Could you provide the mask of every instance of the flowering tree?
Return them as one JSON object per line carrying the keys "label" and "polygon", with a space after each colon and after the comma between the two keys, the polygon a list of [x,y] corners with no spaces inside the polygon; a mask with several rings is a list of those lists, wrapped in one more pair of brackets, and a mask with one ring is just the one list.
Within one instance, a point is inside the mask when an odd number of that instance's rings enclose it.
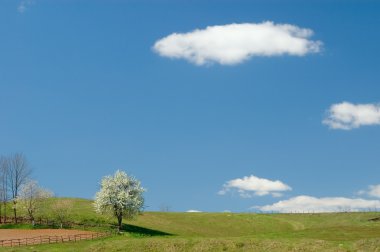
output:
{"label": "flowering tree", "polygon": [[28,214],[30,219],[34,225],[35,214],[38,209],[42,207],[43,202],[48,198],[52,197],[53,193],[39,186],[37,181],[32,180],[28,180],[21,188],[21,190],[18,197],[18,200],[21,206],[22,207],[26,210]]}
{"label": "flowering tree", "polygon": [[60,226],[61,230],[63,228],[63,224],[69,220],[71,216],[72,206],[73,208],[73,203],[71,200],[67,199],[56,199],[54,203],[51,207],[53,211],[53,216],[60,222]]}
{"label": "flowering tree", "polygon": [[119,170],[112,176],[107,176],[102,179],[101,183],[101,187],[100,191],[96,193],[94,205],[96,212],[101,213],[105,213],[107,212],[113,214],[117,218],[119,231],[121,230],[122,222],[123,217],[130,219],[132,218],[142,211],[144,202],[143,196],[142,195],[145,189],[141,187],[140,182],[133,177],[129,176],[124,172]]}

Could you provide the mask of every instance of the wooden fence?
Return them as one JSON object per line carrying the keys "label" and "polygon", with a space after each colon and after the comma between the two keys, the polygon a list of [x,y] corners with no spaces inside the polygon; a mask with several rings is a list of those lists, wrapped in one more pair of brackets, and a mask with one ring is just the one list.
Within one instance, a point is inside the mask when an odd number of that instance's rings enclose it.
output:
{"label": "wooden fence", "polygon": [[[0,224],[6,224],[15,223],[15,218],[13,217],[0,217]],[[20,223],[24,223],[28,221],[30,221],[30,219],[29,218],[21,217],[17,217],[17,222]]]}
{"label": "wooden fence", "polygon": [[83,240],[91,240],[99,238],[106,237],[110,235],[110,233],[92,233],[88,234],[89,233],[85,234],[66,235],[58,236],[49,236],[47,235],[28,238],[13,239],[5,240],[0,240],[0,247],[6,247],[25,246],[43,244],[61,243],[66,242],[75,242]]}

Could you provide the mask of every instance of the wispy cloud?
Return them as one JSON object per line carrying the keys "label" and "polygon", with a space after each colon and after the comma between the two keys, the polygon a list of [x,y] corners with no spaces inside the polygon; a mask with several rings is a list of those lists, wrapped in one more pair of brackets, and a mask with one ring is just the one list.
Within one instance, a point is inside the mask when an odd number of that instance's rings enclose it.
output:
{"label": "wispy cloud", "polygon": [[246,176],[242,178],[239,178],[228,181],[224,184],[222,189],[217,193],[220,195],[225,195],[227,192],[237,190],[240,196],[243,197],[261,196],[268,195],[272,195],[273,197],[277,197],[282,196],[282,192],[291,190],[291,187],[278,180],[274,181],[263,178],[260,178],[252,175],[250,176]]}
{"label": "wispy cloud", "polygon": [[376,125],[380,125],[380,104],[354,104],[347,102],[341,102],[343,103],[334,104],[329,108],[328,113],[326,117],[323,121],[323,124],[328,125],[330,128],[335,129],[349,130],[363,126]]}
{"label": "wispy cloud", "polygon": [[302,195],[285,200],[280,201],[271,205],[259,206],[252,207],[263,211],[288,212],[328,212],[351,211],[357,211],[369,209],[380,208],[380,200],[370,200],[358,198],[331,197],[318,198],[309,196]]}
{"label": "wispy cloud", "polygon": [[380,198],[380,184],[376,185],[372,185],[368,186],[368,189],[367,190],[363,190],[358,192],[359,195],[368,195],[368,196]]}
{"label": "wispy cloud", "polygon": [[210,26],[204,29],[199,29],[186,33],[173,33],[159,40],[154,44],[153,48],[155,52],[162,56],[177,59],[184,59],[197,65],[202,65],[216,63],[224,65],[232,65],[237,64],[257,56],[265,56],[267,57],[285,55],[303,56],[309,53],[318,53],[321,49],[322,41],[313,41],[309,39],[313,34],[313,30],[298,27],[294,25],[286,24],[278,24],[268,21],[269,22],[233,24]]}
{"label": "wispy cloud", "polygon": [[28,8],[36,2],[33,0],[22,0],[19,4],[17,8],[17,11],[20,13],[24,13],[27,9]]}

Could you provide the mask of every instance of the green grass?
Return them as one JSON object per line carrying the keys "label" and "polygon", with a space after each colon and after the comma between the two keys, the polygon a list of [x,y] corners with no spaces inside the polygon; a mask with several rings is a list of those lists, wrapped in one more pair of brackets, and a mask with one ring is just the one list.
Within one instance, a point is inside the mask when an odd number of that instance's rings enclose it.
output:
{"label": "green grass", "polygon": [[[368,221],[372,218],[379,217],[380,213],[337,213],[315,214],[251,214],[215,213],[176,213],[146,212],[136,219],[125,223],[123,234],[94,241],[85,241],[74,243],[56,244],[17,248],[3,248],[2,251],[89,251],[93,252],[100,251],[380,251],[380,222]],[[85,223],[114,223],[114,220],[94,213],[90,201],[81,199],[73,199],[73,213],[72,217],[74,221]],[[16,228],[28,228],[21,225]]]}
{"label": "green grass", "polygon": [[2,224],[0,227],[2,229],[33,229],[33,227],[31,225],[27,224]]}

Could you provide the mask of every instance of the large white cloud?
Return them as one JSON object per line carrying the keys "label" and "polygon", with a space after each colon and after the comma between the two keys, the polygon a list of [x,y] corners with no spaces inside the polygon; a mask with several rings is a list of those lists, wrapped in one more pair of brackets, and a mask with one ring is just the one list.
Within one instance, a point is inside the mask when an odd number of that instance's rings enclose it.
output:
{"label": "large white cloud", "polygon": [[368,188],[368,190],[363,190],[358,192],[360,193],[357,194],[361,195],[365,194],[366,195],[370,195],[368,196],[380,198],[380,184],[376,185],[370,185]]}
{"label": "large white cloud", "polygon": [[339,197],[331,197],[319,198],[308,196],[298,196],[289,199],[280,201],[271,205],[260,206],[252,207],[263,211],[288,212],[329,212],[352,211],[356,211],[379,208],[380,206],[380,200],[369,200],[358,198],[353,199],[349,198]]}
{"label": "large white cloud", "polygon": [[314,31],[287,24],[275,24],[269,21],[261,23],[252,23],[232,24],[213,26],[209,26],[204,29],[199,29],[186,33],[174,33],[157,41],[153,47],[154,51],[162,56],[179,59],[185,59],[197,65],[201,65],[213,63],[218,63],[224,65],[231,65],[240,63],[252,57],[259,56],[275,56],[286,55],[303,56],[309,53],[315,53],[320,51],[322,44],[320,41],[313,41],[309,39],[312,35]]}
{"label": "large white cloud", "polygon": [[239,178],[228,181],[224,184],[222,190],[219,191],[218,194],[223,195],[232,190],[237,190],[241,197],[250,197],[254,195],[258,196],[262,196],[270,194],[275,197],[281,196],[281,192],[291,190],[291,187],[278,180],[274,181],[263,178],[260,178],[252,175],[250,176],[246,176],[242,178]]}
{"label": "large white cloud", "polygon": [[339,129],[348,130],[356,128],[367,125],[380,125],[380,104],[354,104],[347,102],[341,102],[343,103],[334,104],[329,108],[327,117],[322,122],[327,125],[333,129]]}

